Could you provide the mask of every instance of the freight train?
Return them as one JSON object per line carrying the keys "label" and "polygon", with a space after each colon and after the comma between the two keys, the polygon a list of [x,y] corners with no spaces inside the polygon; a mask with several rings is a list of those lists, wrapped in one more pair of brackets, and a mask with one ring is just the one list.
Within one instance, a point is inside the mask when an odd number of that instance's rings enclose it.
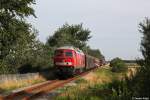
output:
{"label": "freight train", "polygon": [[70,76],[78,74],[86,70],[88,70],[102,65],[103,62],[97,58],[94,57],[86,54],[81,50],[72,46],[62,46],[64,47],[60,47],[55,50],[54,56],[53,61],[54,59],[54,65],[56,69],[56,74],[60,76]]}

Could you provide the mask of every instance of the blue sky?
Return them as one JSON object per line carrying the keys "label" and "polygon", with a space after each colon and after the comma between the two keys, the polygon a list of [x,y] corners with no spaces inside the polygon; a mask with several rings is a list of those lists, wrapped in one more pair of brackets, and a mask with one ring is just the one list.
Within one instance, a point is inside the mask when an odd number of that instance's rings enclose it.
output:
{"label": "blue sky", "polygon": [[36,5],[32,6],[34,7],[37,18],[30,17],[29,22],[39,31],[39,35],[38,37],[41,41],[45,42],[48,36],[53,34],[55,30],[60,27],[65,23],[74,24],[78,24],[83,23],[83,26],[90,29],[92,37],[88,43],[92,48],[97,49],[97,48],[101,50],[105,57],[109,60],[115,57],[120,57],[124,59],[134,59],[138,57],[141,57],[140,48],[141,33],[138,32],[138,26],[139,22],[143,21],[145,17],[150,17],[150,12],[149,14],[150,6],[150,0],[36,0]]}

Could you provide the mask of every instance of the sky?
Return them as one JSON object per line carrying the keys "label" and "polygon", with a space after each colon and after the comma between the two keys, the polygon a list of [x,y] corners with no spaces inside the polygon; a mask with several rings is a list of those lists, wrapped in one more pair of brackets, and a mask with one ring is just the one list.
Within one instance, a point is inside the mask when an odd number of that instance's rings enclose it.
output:
{"label": "sky", "polygon": [[33,5],[37,18],[31,17],[28,18],[28,22],[30,22],[39,32],[38,38],[43,42],[45,42],[49,36],[53,35],[56,30],[64,24],[66,23],[71,24],[78,24],[83,23],[83,28],[88,28],[91,32],[92,37],[88,42],[89,45],[94,49],[100,49],[100,50],[107,60],[110,60],[116,57],[119,57],[123,59],[135,59],[139,57],[141,58],[142,56],[140,50],[140,43],[142,35],[138,30],[139,28],[139,23],[143,21],[146,17],[150,17],[150,0],[36,0],[36,5]]}

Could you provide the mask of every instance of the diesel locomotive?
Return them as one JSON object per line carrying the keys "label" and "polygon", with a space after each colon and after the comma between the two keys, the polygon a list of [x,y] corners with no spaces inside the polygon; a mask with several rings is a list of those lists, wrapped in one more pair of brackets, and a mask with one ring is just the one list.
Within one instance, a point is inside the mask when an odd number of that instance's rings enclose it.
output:
{"label": "diesel locomotive", "polygon": [[64,47],[60,47],[55,50],[54,56],[53,61],[54,59],[54,65],[56,69],[56,73],[59,75],[65,75],[70,76],[78,74],[86,70],[92,69],[92,68],[100,66],[102,62],[99,59],[92,56],[86,54],[81,50],[72,46],[62,46]]}

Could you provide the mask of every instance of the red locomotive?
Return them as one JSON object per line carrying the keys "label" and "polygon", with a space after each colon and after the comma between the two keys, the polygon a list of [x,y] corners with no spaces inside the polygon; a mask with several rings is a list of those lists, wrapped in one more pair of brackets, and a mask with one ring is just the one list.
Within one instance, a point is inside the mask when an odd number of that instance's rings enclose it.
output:
{"label": "red locomotive", "polygon": [[63,46],[65,47],[60,47],[55,50],[54,63],[55,68],[56,66],[57,72],[57,73],[65,75],[73,75],[79,73],[80,73],[85,70],[100,66],[100,60],[94,57],[87,55],[85,55],[82,51],[77,48],[70,46]]}

